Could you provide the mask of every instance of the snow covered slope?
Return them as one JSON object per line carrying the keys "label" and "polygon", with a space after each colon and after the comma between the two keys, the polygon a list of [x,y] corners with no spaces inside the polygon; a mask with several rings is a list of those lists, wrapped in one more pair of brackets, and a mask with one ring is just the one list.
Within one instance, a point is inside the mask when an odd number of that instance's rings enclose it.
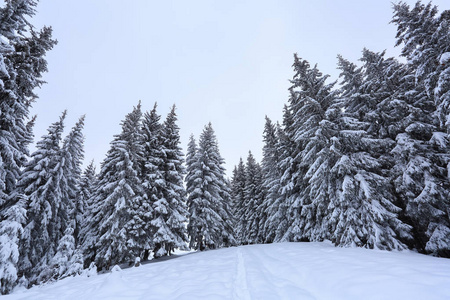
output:
{"label": "snow covered slope", "polygon": [[336,248],[326,243],[283,243],[279,244],[243,246],[199,253],[193,253],[165,261],[149,263],[139,267],[87,278],[81,276],[62,280],[56,283],[17,292],[1,299],[109,299],[253,299],[428,299],[450,299],[450,260],[422,255],[409,252],[390,252],[361,249]]}

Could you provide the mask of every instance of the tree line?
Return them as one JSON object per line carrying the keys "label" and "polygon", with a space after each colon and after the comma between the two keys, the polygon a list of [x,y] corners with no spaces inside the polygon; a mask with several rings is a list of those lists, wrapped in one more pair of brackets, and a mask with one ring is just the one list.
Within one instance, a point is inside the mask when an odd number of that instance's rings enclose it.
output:
{"label": "tree line", "polygon": [[232,181],[232,190],[238,240],[243,244],[294,241],[331,241],[337,246],[352,246],[391,250],[414,249],[420,252],[449,257],[450,253],[450,67],[450,10],[439,13],[436,6],[417,2],[412,8],[404,3],[393,4],[393,24],[397,25],[397,46],[402,46],[401,54],[408,61],[404,64],[391,57],[385,57],[385,51],[377,53],[364,48],[359,66],[338,55],[339,83],[327,81],[329,75],[323,75],[317,67],[295,54],[289,99],[284,108],[282,124],[274,123],[267,117],[263,135],[264,145],[261,166],[250,153],[245,164],[241,160],[234,170]]}

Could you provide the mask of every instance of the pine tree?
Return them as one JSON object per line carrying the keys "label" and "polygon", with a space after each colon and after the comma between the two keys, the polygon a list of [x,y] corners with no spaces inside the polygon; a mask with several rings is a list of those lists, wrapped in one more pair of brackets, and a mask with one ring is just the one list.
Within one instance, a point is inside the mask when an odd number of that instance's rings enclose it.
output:
{"label": "pine tree", "polygon": [[234,243],[234,238],[231,224],[227,224],[231,218],[227,203],[230,197],[227,184],[225,177],[224,160],[220,155],[217,140],[211,125],[210,122],[204,129],[200,137],[198,150],[192,135],[189,143],[186,163],[187,167],[186,185],[188,194],[189,223],[187,228],[190,239],[190,247],[197,250],[214,249]]}
{"label": "pine tree", "polygon": [[122,123],[122,132],[116,136],[111,143],[111,147],[102,165],[98,180],[97,188],[92,197],[92,217],[82,234],[84,236],[83,245],[87,260],[90,261],[95,258],[96,263],[99,268],[108,268],[113,265],[126,262],[134,262],[134,258],[140,255],[141,250],[136,240],[136,229],[139,233],[140,227],[132,227],[136,224],[135,211],[142,201],[142,191],[140,178],[138,174],[142,151],[142,140],[140,132],[141,112],[140,104],[127,115]]}
{"label": "pine tree", "polygon": [[65,220],[66,224],[73,222],[73,227],[75,230],[76,234],[78,234],[80,224],[77,224],[77,220],[82,217],[77,213],[79,204],[77,201],[77,196],[79,192],[79,185],[81,174],[81,166],[84,155],[84,150],[83,146],[84,138],[82,132],[84,125],[85,116],[82,116],[65,139],[64,140],[62,148],[62,159],[63,175],[67,186],[66,191],[64,191],[65,197],[64,201],[68,207],[72,207],[72,211],[70,211],[69,219]]}
{"label": "pine tree", "polygon": [[[290,203],[289,198],[299,192],[298,188],[295,184],[297,165],[294,159],[296,150],[293,134],[293,122],[292,113],[289,107],[285,104],[284,108],[283,121],[283,125],[278,132],[278,139],[277,150],[280,155],[279,162],[280,176],[278,193],[279,197],[277,198],[272,206],[268,221],[271,225],[267,236],[274,236],[274,242],[281,242],[285,241],[285,234],[288,230],[289,225],[293,222],[293,216],[288,215],[288,211]],[[291,91],[291,100],[294,96]]]}
{"label": "pine tree", "polygon": [[[321,190],[313,190],[309,181],[313,178],[313,172],[317,171],[310,168],[326,167],[317,157],[321,147],[317,143],[323,133],[320,127],[324,125],[325,113],[332,103],[335,94],[332,90],[334,83],[326,84],[325,82],[329,76],[323,76],[315,65],[312,69],[308,62],[295,55],[293,65],[295,73],[292,83],[289,105],[290,116],[285,115],[291,119],[285,121],[287,125],[285,128],[288,139],[292,141],[286,156],[290,165],[286,170],[282,178],[282,188],[287,196],[286,198],[288,209],[289,225],[281,240],[290,241],[310,240],[312,236],[312,231],[317,222],[322,222],[322,217],[317,214],[318,207],[328,206],[323,202],[328,200],[327,196],[323,197],[323,184]],[[319,193],[312,196],[311,193]]]}
{"label": "pine tree", "polygon": [[27,165],[18,184],[23,195],[26,199],[27,220],[24,227],[24,232],[21,243],[21,269],[24,273],[31,283],[36,282],[39,274],[46,266],[55,253],[57,244],[63,233],[68,219],[68,215],[71,208],[69,203],[65,201],[66,197],[65,194],[67,187],[65,180],[63,169],[63,160],[60,146],[61,136],[64,126],[63,122],[67,113],[64,111],[59,121],[52,124],[48,130],[48,134],[42,137],[42,140],[37,143],[37,150],[32,155],[31,160]]}
{"label": "pine tree", "polygon": [[244,229],[246,226],[246,221],[244,217],[244,201],[245,179],[245,166],[241,157],[239,163],[234,169],[231,184],[232,214],[235,220],[235,236],[237,240],[238,244],[243,244],[243,237]]}
{"label": "pine tree", "polygon": [[339,134],[339,159],[331,171],[334,175],[337,192],[331,205],[333,210],[330,225],[333,229],[332,240],[338,245],[356,245],[361,247],[387,249],[405,249],[404,239],[409,237],[410,228],[399,219],[400,208],[396,204],[397,200],[391,182],[389,169],[392,162],[390,155],[394,142],[390,133],[393,129],[394,120],[387,117],[386,107],[391,101],[390,96],[395,94],[395,71],[397,66],[395,61],[391,59],[384,59],[384,53],[375,53],[364,49],[362,60],[364,64],[363,69],[359,69],[344,59],[340,58],[340,66],[344,78],[342,99],[344,115],[341,119],[341,130]]}
{"label": "pine tree", "polygon": [[205,246],[203,242],[202,227],[204,221],[200,214],[202,213],[201,208],[203,204],[202,198],[202,171],[200,162],[197,159],[197,150],[198,152],[197,144],[193,135],[191,134],[187,148],[186,157],[186,171],[187,173],[185,179],[187,196],[187,204],[189,215],[189,221],[187,231],[190,239],[189,246],[191,249],[204,250]]}
{"label": "pine tree", "polygon": [[183,154],[179,145],[180,141],[179,128],[176,123],[177,119],[175,111],[175,106],[173,106],[164,123],[161,134],[161,148],[164,154],[161,172],[162,173],[161,184],[163,184],[162,197],[153,203],[154,217],[151,223],[155,230],[153,239],[155,246],[153,253],[156,258],[165,255],[170,255],[175,248],[186,249],[187,235],[185,224],[187,221],[186,192],[183,185],[183,176],[185,172],[183,165]]}
{"label": "pine tree", "polygon": [[83,238],[82,233],[81,235],[82,230],[88,222],[91,217],[91,208],[93,204],[89,202],[95,190],[97,176],[93,159],[86,168],[81,175],[78,185],[77,193],[76,198],[74,205],[74,224],[75,222],[74,231],[75,245],[78,246]]}
{"label": "pine tree", "polygon": [[280,162],[280,155],[277,146],[279,142],[277,132],[277,127],[280,131],[281,129],[278,124],[273,124],[271,120],[266,115],[266,121],[263,136],[264,145],[263,148],[263,156],[261,169],[263,174],[262,185],[266,195],[265,196],[264,201],[261,206],[261,213],[263,216],[261,219],[259,239],[265,242],[272,242],[274,238],[274,232],[273,228],[272,217],[277,212],[276,201],[279,197],[279,180],[281,176],[281,171],[279,166]]}
{"label": "pine tree", "polygon": [[14,190],[21,171],[20,168],[24,166],[28,152],[29,136],[26,124],[31,103],[37,96],[32,92],[35,88],[40,86],[43,82],[40,78],[47,69],[47,65],[44,56],[47,51],[51,49],[56,42],[51,39],[51,28],[45,27],[39,32],[35,31],[27,19],[35,14],[36,1],[8,1],[0,10],[0,35],[3,39],[0,43],[0,210],[4,208],[8,200],[15,201],[8,197]]}
{"label": "pine tree", "polygon": [[329,118],[332,114],[328,113],[335,100],[336,92],[332,90],[335,83],[327,84],[328,75],[323,76],[316,66],[311,69],[308,63],[296,57],[294,67],[297,72],[292,82],[292,89],[297,96],[297,101],[292,108],[295,113],[294,126],[296,141],[300,151],[297,159],[300,163],[300,173],[297,178],[301,178],[301,182],[306,188],[299,194],[300,204],[300,221],[297,228],[292,226],[292,239],[297,241],[304,239],[312,241],[320,241],[325,238],[327,223],[328,208],[330,196],[329,179],[330,160],[333,161],[332,142],[336,129],[333,123]]}
{"label": "pine tree", "polygon": [[47,280],[55,280],[64,278],[64,277],[81,274],[83,267],[83,262],[79,252],[75,247],[75,240],[73,234],[74,233],[73,229],[69,226],[65,231],[64,236],[60,240],[58,244],[57,251],[55,255],[52,259],[45,271]]}
{"label": "pine tree", "polygon": [[40,32],[34,31],[29,19],[35,14],[36,1],[7,1],[0,9],[0,128],[0,253],[4,254],[4,259],[0,260],[0,267],[2,271],[0,277],[2,294],[7,294],[16,285],[18,256],[17,250],[25,214],[22,200],[15,196],[16,185],[26,161],[28,154],[28,145],[32,140],[32,134],[31,130],[34,118],[26,125],[31,103],[38,97],[32,91],[43,83],[41,79],[42,74],[48,70],[44,55],[57,42],[51,39],[51,28],[45,27]]}
{"label": "pine tree", "polygon": [[261,219],[258,208],[262,205],[263,201],[262,173],[261,168],[254,158],[251,152],[249,152],[245,169],[245,178],[244,201],[244,209],[243,218],[245,218],[246,222],[244,229],[244,244],[255,244],[263,241],[258,240],[260,230],[263,229],[259,227]]}
{"label": "pine tree", "polygon": [[160,123],[160,117],[156,112],[157,104],[155,103],[154,107],[151,111],[144,114],[142,125],[142,130],[144,146],[144,159],[142,177],[142,184],[144,191],[144,204],[142,207],[142,219],[145,224],[144,228],[147,235],[147,240],[145,243],[143,259],[148,260],[149,252],[154,249],[153,235],[156,230],[151,224],[154,216],[153,207],[154,203],[163,197],[164,182],[162,170],[164,161],[164,153],[161,147],[161,135],[162,127]]}
{"label": "pine tree", "polygon": [[417,90],[425,90],[427,97],[434,98],[437,116],[441,122],[440,126],[450,132],[449,128],[450,102],[450,98],[448,92],[448,64],[445,63],[445,58],[450,50],[450,14],[448,10],[443,12],[438,17],[438,8],[431,3],[423,4],[418,0],[412,9],[408,4],[401,2],[394,5],[394,16],[391,22],[397,25],[397,40],[396,47],[403,44],[402,55],[408,59],[408,63],[412,65],[415,72],[415,77]]}
{"label": "pine tree", "polygon": [[[445,11],[438,16],[438,9],[430,3],[425,5],[418,1],[412,9],[405,3],[394,4],[394,16],[392,22],[397,25],[397,45],[403,45],[402,53],[408,60],[408,66],[414,74],[414,86],[403,89],[405,101],[412,107],[404,132],[399,134],[394,152],[398,162],[395,169],[397,176],[395,181],[396,187],[405,208],[406,218],[411,220],[414,230],[415,247],[422,251],[438,255],[449,256],[450,233],[449,212],[450,202],[447,195],[450,188],[448,177],[450,157],[449,146],[449,116],[450,112],[449,81],[449,68],[446,58],[450,50],[449,12]],[[434,122],[435,115],[440,122]]]}

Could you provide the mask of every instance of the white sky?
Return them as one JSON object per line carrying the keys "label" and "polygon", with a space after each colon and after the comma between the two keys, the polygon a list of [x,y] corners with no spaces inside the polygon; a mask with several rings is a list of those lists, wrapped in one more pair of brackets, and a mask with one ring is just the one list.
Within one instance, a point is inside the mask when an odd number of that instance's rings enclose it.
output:
{"label": "white sky", "polygon": [[[203,1],[87,0],[69,1],[41,0],[32,23],[38,28],[45,24],[53,27],[55,37],[59,42],[47,56],[50,71],[43,77],[48,83],[36,92],[40,97],[31,112],[39,116],[35,127],[35,140],[39,140],[51,123],[56,121],[63,110],[67,109],[66,129],[71,128],[81,114],[86,114],[85,137],[85,164],[94,158],[97,164],[103,160],[114,134],[120,133],[120,122],[140,99],[144,110],[150,110],[156,100],[163,120],[172,104],[176,103],[183,149],[185,153],[189,135],[193,133],[197,138],[206,124],[211,121],[216,133],[229,175],[241,156],[245,159],[250,149],[259,161],[262,155],[262,133],[266,114],[274,121],[281,121],[282,109],[288,98],[289,80],[293,74],[291,67],[294,51],[312,64],[318,63],[319,69],[337,79],[336,60],[337,53],[356,62],[364,46],[375,52],[387,49],[387,55],[397,55],[400,49],[394,48],[396,27],[390,23],[392,12],[390,0],[368,1],[298,0],[256,1]],[[442,11],[449,8],[448,0],[433,1]],[[413,5],[416,1],[405,1]]]}

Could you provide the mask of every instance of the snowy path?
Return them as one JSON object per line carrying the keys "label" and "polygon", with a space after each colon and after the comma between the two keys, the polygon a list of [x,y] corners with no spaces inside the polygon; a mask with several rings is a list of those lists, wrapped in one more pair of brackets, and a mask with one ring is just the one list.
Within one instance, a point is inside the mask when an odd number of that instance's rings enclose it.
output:
{"label": "snowy path", "polygon": [[248,289],[245,261],[244,260],[242,252],[242,248],[237,248],[236,276],[234,286],[234,292],[233,297],[236,299],[248,300],[252,299]]}
{"label": "snowy path", "polygon": [[6,296],[1,299],[74,299],[78,300],[89,299],[240,299],[372,299],[450,299],[450,259],[435,258],[408,252],[399,253],[359,249],[349,249],[337,248],[325,243],[286,243],[280,244],[245,246],[190,254],[169,260],[151,263],[119,272],[86,278],[81,276],[67,279],[51,284]]}

